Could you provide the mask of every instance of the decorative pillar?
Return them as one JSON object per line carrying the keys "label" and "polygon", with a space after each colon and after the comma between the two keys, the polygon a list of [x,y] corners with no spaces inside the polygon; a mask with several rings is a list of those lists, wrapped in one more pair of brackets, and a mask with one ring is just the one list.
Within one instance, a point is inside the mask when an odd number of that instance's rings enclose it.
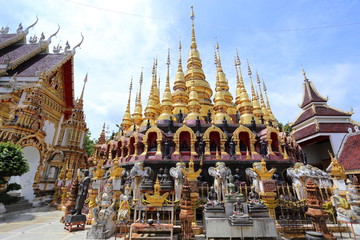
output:
{"label": "decorative pillar", "polygon": [[275,208],[278,206],[278,199],[276,199],[276,185],[275,180],[271,179],[276,169],[274,168],[267,170],[265,160],[262,158],[261,162],[258,164],[260,164],[260,168],[253,168],[253,169],[259,177],[260,192],[260,196],[261,198],[264,202],[268,209],[270,217],[276,220]]}
{"label": "decorative pillar", "polygon": [[195,173],[193,159],[191,156],[188,168],[182,169],[182,171],[186,178],[188,182],[188,184],[190,188],[190,197],[194,214],[194,217],[191,226],[193,232],[197,235],[197,234],[201,234],[203,230],[202,229],[198,227],[196,220],[196,213],[197,203],[199,196],[198,181],[197,179],[202,171],[202,169],[198,169]]}
{"label": "decorative pillar", "polygon": [[328,214],[323,212],[322,205],[322,201],[318,193],[319,193],[319,189],[312,178],[308,178],[307,181],[306,187],[307,195],[306,201],[308,206],[308,210],[305,214],[311,218],[313,226],[314,226],[316,231],[319,232],[323,233],[323,236],[327,239],[337,239],[333,235],[328,229],[326,223],[326,219],[328,218]]}

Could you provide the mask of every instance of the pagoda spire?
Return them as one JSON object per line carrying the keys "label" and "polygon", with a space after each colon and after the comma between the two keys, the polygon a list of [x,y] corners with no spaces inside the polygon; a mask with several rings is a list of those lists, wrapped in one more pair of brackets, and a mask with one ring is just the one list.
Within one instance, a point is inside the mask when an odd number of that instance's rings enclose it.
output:
{"label": "pagoda spire", "polygon": [[82,90],[80,97],[76,102],[74,108],[78,110],[83,110],[83,100],[85,88],[88,78],[88,73],[86,73],[86,75],[84,79],[84,82]]}
{"label": "pagoda spire", "polygon": [[[195,120],[199,118],[201,120],[203,120],[203,118],[200,113],[201,109],[201,106],[199,101],[198,94],[196,90],[195,84],[192,84],[190,93],[189,94],[189,101],[187,106],[188,112],[188,114],[184,120],[188,123],[195,123]],[[194,82],[194,73],[192,73],[192,78]]]}
{"label": "pagoda spire", "polygon": [[173,108],[172,103],[172,97],[170,87],[170,76],[169,72],[170,62],[170,49],[168,49],[167,66],[167,71],[165,88],[162,101],[161,108],[161,114],[158,118],[158,120],[169,120],[173,118],[172,113]]}
{"label": "pagoda spire", "polygon": [[144,112],[145,118],[141,125],[142,126],[146,126],[149,119],[150,125],[154,125],[156,119],[159,115],[160,109],[159,104],[159,100],[157,84],[156,79],[157,81],[157,70],[156,72],[157,66],[157,60],[155,59],[153,64],[152,75],[152,83],[148,100],[147,105]]}
{"label": "pagoda spire", "polygon": [[261,83],[260,78],[257,71],[256,70],[257,85],[258,83],[259,95],[260,99],[261,109],[264,115],[263,114],[263,118],[266,124],[269,120],[269,115],[267,107],[266,107],[262,92],[261,87]]}
{"label": "pagoda spire", "polygon": [[205,75],[203,71],[199,51],[198,53],[195,34],[194,20],[195,18],[193,7],[191,7],[192,32],[191,42],[189,56],[187,63],[187,71],[185,77],[186,82],[187,92],[189,92],[193,90],[192,86],[196,87],[194,89],[197,93],[198,99],[199,104],[200,102],[200,109],[201,115],[205,116],[207,114],[208,110],[212,108],[211,99],[210,99],[212,95],[212,91],[209,84],[206,80]]}
{"label": "pagoda spire", "polygon": [[238,53],[237,49],[236,51],[236,56],[235,63],[237,80],[236,99],[236,106],[240,114],[240,120],[242,124],[250,124],[253,117],[254,117],[253,112],[253,107],[250,100],[247,92],[245,86],[242,74],[241,67],[241,62]]}
{"label": "pagoda spire", "polygon": [[225,103],[226,101],[227,107],[227,113],[230,114],[235,115],[236,113],[236,109],[233,104],[233,98],[230,92],[229,91],[228,81],[224,72],[223,71],[222,67],[220,54],[220,50],[218,42],[217,41],[216,46],[217,54],[215,51],[215,59],[217,71],[217,77],[216,75],[217,84],[216,86],[221,88],[222,93],[223,92]]}
{"label": "pagoda spire", "polygon": [[261,116],[263,116],[263,112],[261,111],[260,104],[259,104],[255,90],[252,79],[252,75],[251,68],[249,62],[248,63],[248,73],[250,80],[251,89],[252,95],[252,100],[251,100],[253,107],[253,113],[256,118],[256,120],[257,124],[261,124],[261,120],[260,122]]}
{"label": "pagoda spire", "polygon": [[304,111],[314,103],[322,105],[324,105],[326,104],[328,99],[321,96],[318,92],[313,84],[307,77],[304,68],[302,68],[302,72],[304,76],[304,88],[302,104],[300,106]]}
{"label": "pagoda spire", "polygon": [[104,144],[106,142],[105,129],[105,121],[103,125],[102,131],[98,139],[97,144]]}
{"label": "pagoda spire", "polygon": [[125,131],[127,131],[132,124],[130,110],[131,95],[132,89],[132,84],[133,80],[131,77],[131,80],[129,88],[129,94],[127,106],[125,111],[121,125],[121,128]]}
{"label": "pagoda spire", "polygon": [[176,74],[175,79],[172,96],[172,100],[174,109],[173,110],[173,114],[177,114],[181,111],[185,116],[188,112],[186,107],[188,103],[188,95],[186,91],[186,83],[182,67],[181,48],[182,50],[181,42],[179,42],[179,54],[178,69]]}
{"label": "pagoda spire", "polygon": [[137,127],[138,130],[143,119],[142,114],[142,107],[141,98],[141,94],[143,79],[143,69],[142,69],[139,81],[139,90],[136,99],[135,107],[134,112],[132,115],[133,122]]}
{"label": "pagoda spire", "polygon": [[266,100],[266,105],[268,113],[269,119],[270,121],[274,122],[275,120],[275,118],[271,109],[267,93],[267,90],[264,79],[262,79],[263,85],[263,89],[265,94]]}
{"label": "pagoda spire", "polygon": [[228,105],[225,101],[224,93],[221,88],[220,86],[216,87],[216,92],[214,98],[214,103],[215,103],[213,108],[215,113],[213,120],[215,124],[222,124],[224,119],[226,120],[228,124],[232,124],[233,123],[231,117],[227,114],[226,110],[228,109]]}

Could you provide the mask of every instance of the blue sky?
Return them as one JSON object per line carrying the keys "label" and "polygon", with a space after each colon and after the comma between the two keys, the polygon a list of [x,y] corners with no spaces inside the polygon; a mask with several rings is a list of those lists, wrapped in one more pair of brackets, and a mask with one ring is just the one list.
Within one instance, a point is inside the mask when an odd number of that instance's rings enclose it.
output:
{"label": "blue sky", "polygon": [[[38,14],[39,22],[30,32],[28,36],[44,33],[46,37],[55,32],[59,23],[62,28],[52,44],[65,46],[67,39],[72,47],[81,40],[80,32],[85,36],[85,40],[75,56],[75,95],[80,96],[84,76],[89,72],[85,95],[85,110],[88,126],[94,138],[98,138],[104,121],[109,127],[109,131],[116,130],[115,124],[121,122],[126,105],[130,78],[134,77],[135,86],[133,92],[137,91],[138,81],[142,67],[144,67],[144,80],[142,97],[143,109],[145,109],[149,91],[153,58],[158,57],[159,73],[162,80],[161,91],[163,91],[166,69],[167,48],[171,48],[171,75],[172,85],[177,67],[178,51],[178,43],[180,38],[183,46],[183,66],[185,70],[190,41],[191,28],[190,5],[194,5],[195,15],[195,27],[198,46],[207,80],[214,89],[215,84],[214,45],[219,41],[223,68],[230,85],[230,90],[235,98],[235,71],[233,60],[235,49],[238,49],[242,64],[243,73],[246,73],[246,58],[250,63],[254,73],[256,69],[267,85],[271,106],[276,117],[281,123],[293,122],[300,112],[298,105],[301,103],[303,78],[300,65],[303,65],[309,79],[313,81],[319,92],[324,96],[329,96],[328,105],[347,111],[354,109],[353,119],[360,122],[360,80],[360,14],[360,1],[311,0],[285,1],[276,0],[200,1],[181,0],[127,1],[74,0],[44,1],[15,0],[1,6],[0,26],[10,26],[10,32],[15,32],[20,21],[26,27],[33,23]],[[245,76],[248,91],[249,79]]]}

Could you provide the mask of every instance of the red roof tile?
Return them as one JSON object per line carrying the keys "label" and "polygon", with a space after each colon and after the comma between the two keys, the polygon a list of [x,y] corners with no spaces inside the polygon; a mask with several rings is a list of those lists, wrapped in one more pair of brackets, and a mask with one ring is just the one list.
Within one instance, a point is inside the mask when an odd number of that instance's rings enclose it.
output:
{"label": "red roof tile", "polygon": [[318,132],[316,128],[316,124],[314,124],[316,123],[312,124],[302,129],[297,131],[294,133],[293,134],[295,140],[297,141],[304,138],[312,135]]}
{"label": "red roof tile", "polygon": [[351,136],[351,135],[345,138],[339,158],[339,162],[341,162],[346,170],[360,170],[360,131],[359,133]]}

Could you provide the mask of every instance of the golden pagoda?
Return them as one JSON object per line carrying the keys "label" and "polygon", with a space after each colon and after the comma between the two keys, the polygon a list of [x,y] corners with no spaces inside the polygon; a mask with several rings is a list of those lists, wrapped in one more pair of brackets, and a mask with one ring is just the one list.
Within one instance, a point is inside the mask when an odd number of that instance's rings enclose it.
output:
{"label": "golden pagoda", "polygon": [[167,192],[162,195],[160,195],[160,184],[158,178],[157,178],[155,183],[154,186],[154,194],[152,195],[145,193],[146,201],[149,205],[149,206],[154,207],[162,207],[165,202],[169,194],[169,192]]}

